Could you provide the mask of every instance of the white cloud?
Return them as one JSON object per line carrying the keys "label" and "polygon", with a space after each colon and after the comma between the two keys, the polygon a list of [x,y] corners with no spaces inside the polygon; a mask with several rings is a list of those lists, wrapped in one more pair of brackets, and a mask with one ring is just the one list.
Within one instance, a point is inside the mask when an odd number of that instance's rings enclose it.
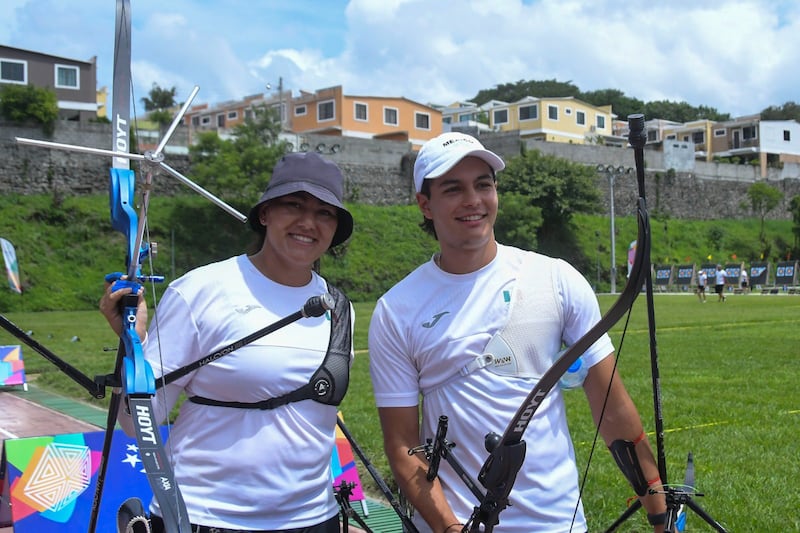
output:
{"label": "white cloud", "polygon": [[[137,97],[145,96],[154,81],[163,87],[176,87],[179,100],[196,84],[201,86],[198,102],[217,102],[263,91],[282,77],[285,89],[310,90],[342,84],[346,93],[401,96],[424,102],[446,103],[471,98],[480,90],[515,81],[553,79],[570,81],[585,91],[612,88],[644,101],[665,99],[712,107],[735,116],[755,113],[768,106],[798,99],[800,52],[800,4],[787,0],[677,0],[667,3],[634,0],[621,4],[616,0],[355,0],[273,2],[234,0],[218,3],[195,0],[138,0],[132,3],[133,35],[133,67]],[[111,85],[114,11],[107,1],[7,0],[0,9],[0,16],[11,13],[12,18],[0,17],[0,36],[6,44],[84,60],[98,55],[98,85]]]}

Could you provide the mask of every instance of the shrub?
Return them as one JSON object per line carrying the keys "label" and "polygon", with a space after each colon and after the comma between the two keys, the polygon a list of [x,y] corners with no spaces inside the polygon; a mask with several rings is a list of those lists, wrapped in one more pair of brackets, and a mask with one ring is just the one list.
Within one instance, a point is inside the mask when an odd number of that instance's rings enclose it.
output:
{"label": "shrub", "polygon": [[23,85],[7,84],[0,87],[0,115],[11,122],[23,123],[31,121],[41,125],[45,134],[49,136],[53,133],[58,114],[57,98],[54,91],[44,88],[40,88],[29,85]]}

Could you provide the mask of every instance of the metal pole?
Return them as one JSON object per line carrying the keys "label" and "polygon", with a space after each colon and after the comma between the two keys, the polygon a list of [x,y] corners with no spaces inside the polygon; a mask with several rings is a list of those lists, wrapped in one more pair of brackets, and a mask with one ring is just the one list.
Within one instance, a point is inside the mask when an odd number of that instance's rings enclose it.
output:
{"label": "metal pole", "polygon": [[615,233],[615,220],[614,197],[614,182],[615,176],[613,170],[608,172],[610,189],[610,221],[611,243],[611,268],[610,272],[611,280],[610,290],[611,294],[616,294],[616,274]]}
{"label": "metal pole", "polygon": [[279,114],[280,128],[282,133],[284,127],[284,121],[283,96],[283,84],[282,77],[279,77]]}

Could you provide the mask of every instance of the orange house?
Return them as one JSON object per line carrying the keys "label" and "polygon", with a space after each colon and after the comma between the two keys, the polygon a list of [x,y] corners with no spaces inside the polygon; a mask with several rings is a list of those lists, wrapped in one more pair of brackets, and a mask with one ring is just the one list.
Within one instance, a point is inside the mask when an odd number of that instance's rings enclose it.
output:
{"label": "orange house", "polygon": [[354,96],[344,94],[341,85],[318,90],[312,93],[302,91],[299,97],[292,98],[289,111],[292,131],[296,133],[312,133],[339,136],[396,140],[411,142],[414,149],[418,149],[426,141],[442,133],[442,116],[440,111],[432,107],[401,97]]}

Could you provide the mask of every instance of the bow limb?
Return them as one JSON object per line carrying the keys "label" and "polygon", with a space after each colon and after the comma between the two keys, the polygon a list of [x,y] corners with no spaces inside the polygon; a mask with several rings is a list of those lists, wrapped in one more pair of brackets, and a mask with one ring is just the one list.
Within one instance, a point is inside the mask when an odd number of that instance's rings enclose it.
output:
{"label": "bow limb", "polygon": [[[640,124],[631,122],[631,144],[635,149],[638,178],[639,199],[637,203],[638,243],[634,261],[628,281],[620,296],[598,322],[578,340],[559,354],[555,362],[543,375],[525,399],[511,420],[502,436],[494,445],[477,478],[487,490],[485,497],[475,509],[464,531],[480,531],[491,532],[499,522],[499,514],[509,503],[508,497],[524,460],[526,447],[522,437],[528,425],[548,394],[558,383],[560,378],[579,357],[618,322],[632,307],[640,292],[650,266],[650,226],[644,191],[643,157],[640,151],[644,144],[639,142],[641,130],[634,131]],[[643,116],[640,125],[643,129]]]}

